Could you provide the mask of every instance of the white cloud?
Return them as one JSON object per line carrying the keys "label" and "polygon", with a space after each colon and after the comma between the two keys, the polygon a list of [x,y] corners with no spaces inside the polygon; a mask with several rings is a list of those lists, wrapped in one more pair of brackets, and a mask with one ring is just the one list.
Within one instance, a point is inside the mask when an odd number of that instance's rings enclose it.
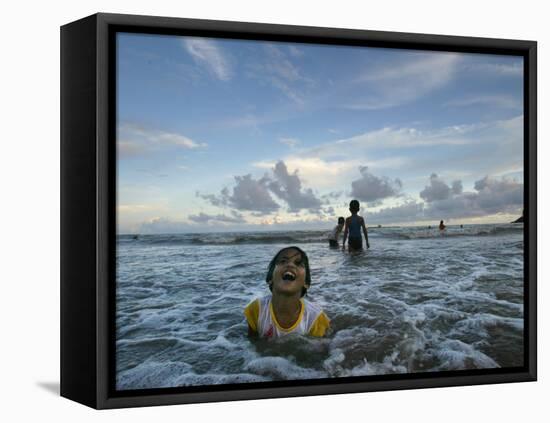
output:
{"label": "white cloud", "polygon": [[356,110],[373,110],[389,108],[412,102],[446,85],[454,76],[460,61],[460,54],[438,52],[436,53],[412,53],[405,59],[381,66],[374,65],[367,68],[362,75],[355,80],[356,84],[367,86],[368,91],[361,102],[342,104],[343,107]]}
{"label": "white cloud", "polygon": [[523,106],[522,101],[509,96],[489,95],[480,95],[478,96],[472,96],[456,99],[445,103],[445,106],[458,107],[468,107],[478,105],[487,106],[487,105],[495,107],[514,109],[521,109]]}
{"label": "white cloud", "polygon": [[312,85],[313,81],[302,74],[299,67],[293,63],[290,56],[297,57],[297,51],[290,51],[290,54],[285,53],[281,48],[273,44],[265,44],[264,49],[265,55],[262,61],[248,65],[247,77],[257,79],[270,85],[282,93],[296,105],[300,107],[304,106],[305,102],[305,92],[307,87]]}
{"label": "white cloud", "polygon": [[510,76],[519,77],[523,76],[523,64],[519,62],[507,64],[501,63],[492,63],[470,64],[464,66],[464,70],[469,70],[477,72],[483,72],[489,75],[494,76]]}
{"label": "white cloud", "polygon": [[393,180],[387,177],[378,177],[369,172],[367,166],[360,166],[359,170],[361,174],[361,178],[353,181],[351,184],[352,188],[350,196],[361,201],[366,201],[373,205],[386,198],[393,197],[400,195],[402,184],[401,180],[397,178]]}
{"label": "white cloud", "polygon": [[467,136],[471,133],[480,128],[481,125],[457,125],[440,129],[430,130],[421,130],[413,128],[397,128],[387,127],[367,132],[348,138],[338,140],[321,145],[311,150],[312,153],[323,157],[327,156],[348,155],[352,154],[356,156],[358,151],[367,153],[367,149],[373,149],[384,150],[406,147],[427,147],[439,145],[445,145],[456,146],[469,144],[477,142],[474,138]]}
{"label": "white cloud", "polygon": [[302,79],[299,69],[288,59],[284,52],[274,45],[273,44],[269,44],[265,46],[267,52],[270,59],[269,66],[270,73],[276,75],[285,80],[290,81],[294,81]]}
{"label": "white cloud", "polygon": [[304,54],[304,52],[295,46],[291,45],[288,48],[291,55],[291,56],[296,57],[302,57]]}
{"label": "white cloud", "polygon": [[294,138],[293,138],[284,137],[279,139],[279,143],[280,142],[292,148],[298,145],[300,142],[298,139]]}
{"label": "white cloud", "polygon": [[[338,156],[342,161],[356,160],[372,169],[378,168],[397,169],[407,167],[412,159],[404,152],[400,152],[398,156],[393,153],[389,155],[388,150],[424,147],[447,146],[454,148],[494,145],[496,155],[502,153],[509,157],[514,157],[514,164],[517,163],[517,148],[522,146],[523,134],[523,116],[519,116],[506,120],[501,120],[489,122],[449,126],[435,129],[418,129],[410,127],[395,128],[387,127],[366,132],[347,138],[325,143],[311,149],[301,151],[303,157],[313,156],[325,161]],[[476,157],[468,158],[468,162],[478,161],[486,168],[488,164],[486,158],[478,154]],[[447,158],[448,164],[456,159],[464,163],[464,157],[453,155]],[[492,164],[502,166],[502,163],[492,160]],[[424,156],[428,160],[434,154],[430,153]],[[509,148],[515,149],[513,154],[509,152]],[[417,158],[414,165],[419,166]],[[492,174],[492,168],[486,171]],[[448,165],[446,170],[452,170]],[[291,160],[284,160],[290,164]]]}
{"label": "white cloud", "polygon": [[149,128],[136,124],[125,122],[118,126],[117,130],[118,134],[117,147],[122,158],[142,155],[167,146],[173,146],[184,149],[196,149],[208,147],[206,143],[197,142],[182,134],[154,129]]}
{"label": "white cloud", "polygon": [[184,47],[197,63],[205,66],[214,76],[223,81],[231,80],[232,72],[229,61],[221,49],[217,46],[215,41],[202,38],[194,38],[188,37],[182,42]]}

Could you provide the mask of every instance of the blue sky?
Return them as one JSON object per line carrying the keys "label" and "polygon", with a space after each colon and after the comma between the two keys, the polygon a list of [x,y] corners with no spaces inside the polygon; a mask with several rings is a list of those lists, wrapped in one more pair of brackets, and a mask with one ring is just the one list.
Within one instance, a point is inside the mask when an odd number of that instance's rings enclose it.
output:
{"label": "blue sky", "polygon": [[523,194],[523,61],[521,57],[337,46],[132,34],[118,34],[117,119],[118,183],[117,216],[119,233],[154,233],[331,228],[339,216],[347,216],[349,200],[358,199],[368,224],[427,224],[443,219],[450,223],[507,222],[521,214]]}

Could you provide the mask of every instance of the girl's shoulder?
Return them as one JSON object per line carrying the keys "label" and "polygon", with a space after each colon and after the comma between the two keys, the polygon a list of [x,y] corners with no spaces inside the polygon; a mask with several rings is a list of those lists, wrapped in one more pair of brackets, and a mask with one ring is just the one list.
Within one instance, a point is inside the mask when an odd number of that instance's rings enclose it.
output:
{"label": "girl's shoulder", "polygon": [[272,297],[272,295],[271,294],[267,294],[266,296],[260,297],[257,298],[258,304],[263,308],[268,306],[271,301]]}
{"label": "girl's shoulder", "polygon": [[323,312],[323,310],[321,306],[316,303],[315,302],[304,299],[303,300],[304,306],[306,310],[316,315],[322,312]]}
{"label": "girl's shoulder", "polygon": [[254,307],[255,308],[266,307],[264,306],[268,305],[271,300],[271,295],[267,295],[262,297],[257,297],[252,300],[247,304],[246,308]]}

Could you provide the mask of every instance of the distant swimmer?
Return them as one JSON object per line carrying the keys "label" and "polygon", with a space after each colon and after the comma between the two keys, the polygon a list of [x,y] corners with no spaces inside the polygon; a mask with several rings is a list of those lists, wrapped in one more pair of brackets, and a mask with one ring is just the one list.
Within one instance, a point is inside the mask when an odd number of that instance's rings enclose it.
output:
{"label": "distant swimmer", "polygon": [[358,215],[358,211],[360,210],[360,206],[359,201],[353,199],[350,203],[349,209],[352,215],[346,219],[345,224],[343,243],[343,248],[345,248],[345,244],[349,234],[348,250],[362,250],[362,241],[361,230],[362,230],[366,240],[366,245],[368,249],[370,247],[367,230],[364,218]]}
{"label": "distant swimmer", "polygon": [[441,220],[439,225],[439,229],[440,231],[444,231],[446,229],[446,225],[445,225],[443,220]]}
{"label": "distant swimmer", "polygon": [[344,217],[339,217],[338,219],[338,223],[333,229],[330,233],[328,237],[330,247],[337,247],[339,246],[338,242],[339,236],[344,226],[345,222],[345,221]]}

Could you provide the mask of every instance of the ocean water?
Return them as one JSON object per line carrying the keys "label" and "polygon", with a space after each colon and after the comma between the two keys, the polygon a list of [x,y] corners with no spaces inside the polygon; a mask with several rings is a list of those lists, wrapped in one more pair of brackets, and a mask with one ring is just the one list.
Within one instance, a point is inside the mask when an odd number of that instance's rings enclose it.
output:
{"label": "ocean water", "polygon": [[[161,235],[119,236],[117,241],[116,330],[116,385],[119,390],[404,373],[523,366],[523,224],[450,226],[442,237],[437,229],[401,227],[369,229],[370,250],[357,253],[328,248],[325,231]],[[273,340],[249,340],[242,310],[251,300],[269,293],[265,280],[268,263],[280,248],[296,244],[307,253],[310,260],[312,283],[306,298],[321,305],[331,320],[331,330],[325,338],[291,336]]]}

